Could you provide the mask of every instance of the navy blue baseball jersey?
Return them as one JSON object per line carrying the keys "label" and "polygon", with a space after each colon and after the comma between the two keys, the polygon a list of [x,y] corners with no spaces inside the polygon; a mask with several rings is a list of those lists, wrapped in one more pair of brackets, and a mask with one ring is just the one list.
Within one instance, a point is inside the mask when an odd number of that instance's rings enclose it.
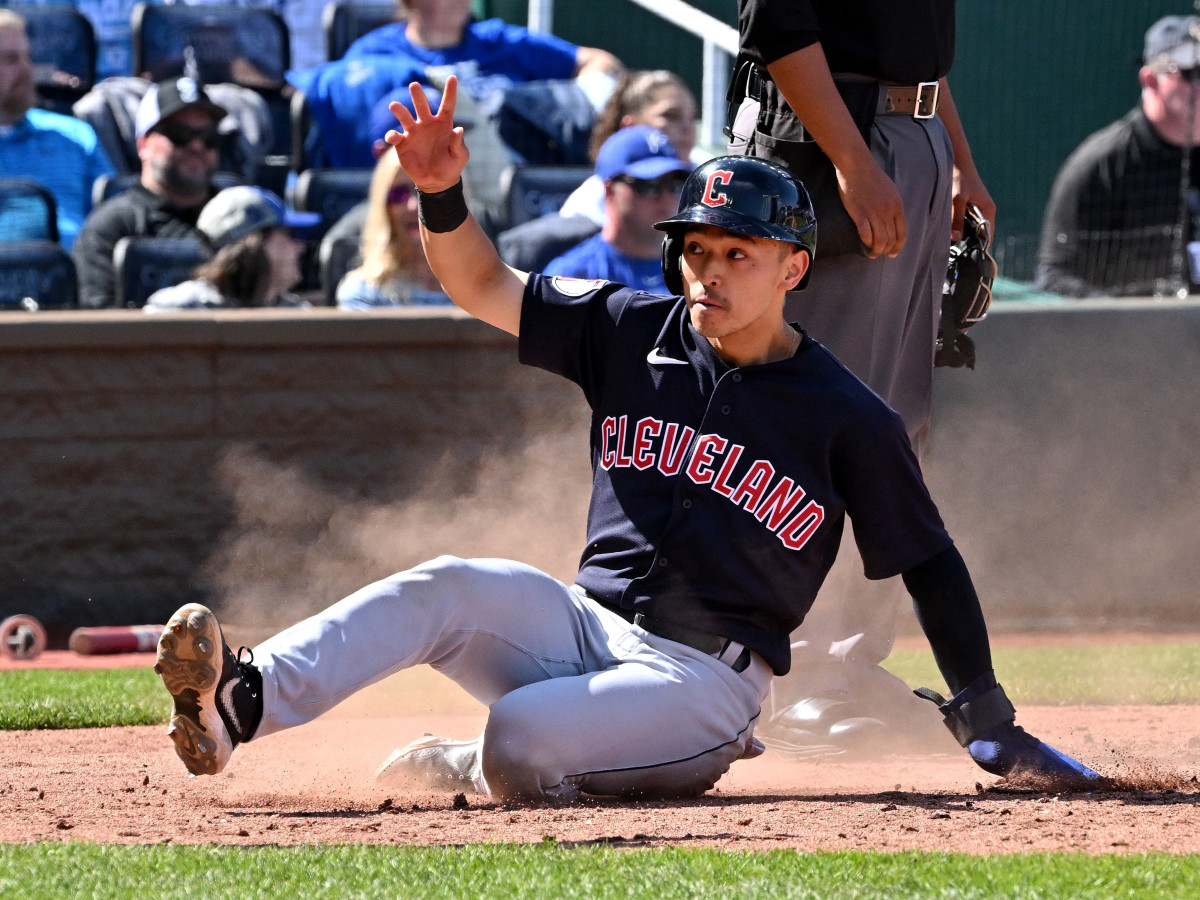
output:
{"label": "navy blue baseball jersey", "polygon": [[683,299],[641,293],[609,282],[531,275],[524,295],[519,340],[521,362],[552,371],[580,385],[593,411],[590,433],[593,481],[585,547],[576,582],[602,601],[738,641],[759,653],[779,675],[790,667],[789,636],[805,616],[837,552],[846,514],[850,516],[868,577],[879,579],[902,573],[951,545],[898,415],[819,344],[805,335],[794,357],[764,365],[730,368],[691,326]]}

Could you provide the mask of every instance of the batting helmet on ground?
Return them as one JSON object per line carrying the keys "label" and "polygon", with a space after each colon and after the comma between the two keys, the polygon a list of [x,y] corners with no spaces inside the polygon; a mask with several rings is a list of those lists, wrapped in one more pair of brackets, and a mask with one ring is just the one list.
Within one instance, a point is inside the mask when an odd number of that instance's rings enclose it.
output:
{"label": "batting helmet on ground", "polygon": [[[682,187],[678,213],[673,217],[655,224],[655,228],[665,232],[662,256],[663,275],[667,286],[675,295],[683,292],[681,261],[684,231],[691,225],[713,226],[751,237],[783,241],[799,245],[813,259],[816,251],[817,224],[809,195],[803,185],[784,168],[761,159],[741,156],[727,156],[710,160],[692,172]],[[809,279],[807,271],[796,289],[803,288]]]}

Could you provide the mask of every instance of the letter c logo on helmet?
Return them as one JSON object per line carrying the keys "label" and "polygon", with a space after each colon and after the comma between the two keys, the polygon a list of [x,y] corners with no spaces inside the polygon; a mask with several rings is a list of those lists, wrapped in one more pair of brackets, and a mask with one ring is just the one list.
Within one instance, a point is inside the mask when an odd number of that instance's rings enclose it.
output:
{"label": "letter c logo on helmet", "polygon": [[719,207],[727,205],[730,201],[728,194],[722,191],[718,192],[718,185],[723,186],[728,185],[734,176],[732,171],[725,169],[719,169],[713,171],[709,174],[701,200],[704,205],[711,207]]}

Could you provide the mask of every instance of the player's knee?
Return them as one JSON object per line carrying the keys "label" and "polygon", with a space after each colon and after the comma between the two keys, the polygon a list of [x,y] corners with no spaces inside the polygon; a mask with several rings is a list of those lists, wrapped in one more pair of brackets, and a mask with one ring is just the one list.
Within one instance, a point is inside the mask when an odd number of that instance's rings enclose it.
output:
{"label": "player's knee", "polygon": [[537,800],[557,795],[562,778],[560,765],[556,766],[554,749],[547,735],[519,709],[501,699],[491,709],[483,739],[480,758],[481,769],[489,792],[499,800]]}

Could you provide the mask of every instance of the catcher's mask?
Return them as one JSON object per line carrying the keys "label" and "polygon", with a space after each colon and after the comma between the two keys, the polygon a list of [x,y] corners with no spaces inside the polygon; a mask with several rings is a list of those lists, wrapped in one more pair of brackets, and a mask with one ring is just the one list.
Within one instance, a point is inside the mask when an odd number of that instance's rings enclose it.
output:
{"label": "catcher's mask", "polygon": [[974,203],[967,203],[965,210],[962,238],[951,244],[940,315],[934,366],[963,367],[974,368],[976,359],[975,346],[967,331],[986,317],[992,298],[992,286],[997,273],[997,264],[988,250],[992,241],[991,224]]}
{"label": "catcher's mask", "polygon": [[654,227],[665,232],[662,251],[662,269],[667,287],[675,296],[683,293],[681,262],[684,232],[689,225],[709,225],[752,237],[783,241],[798,245],[808,253],[810,265],[796,289],[802,289],[807,283],[816,249],[817,225],[811,201],[804,186],[784,168],[761,159],[739,156],[727,156],[710,160],[692,172],[682,187],[678,213],[672,218],[656,223]]}

